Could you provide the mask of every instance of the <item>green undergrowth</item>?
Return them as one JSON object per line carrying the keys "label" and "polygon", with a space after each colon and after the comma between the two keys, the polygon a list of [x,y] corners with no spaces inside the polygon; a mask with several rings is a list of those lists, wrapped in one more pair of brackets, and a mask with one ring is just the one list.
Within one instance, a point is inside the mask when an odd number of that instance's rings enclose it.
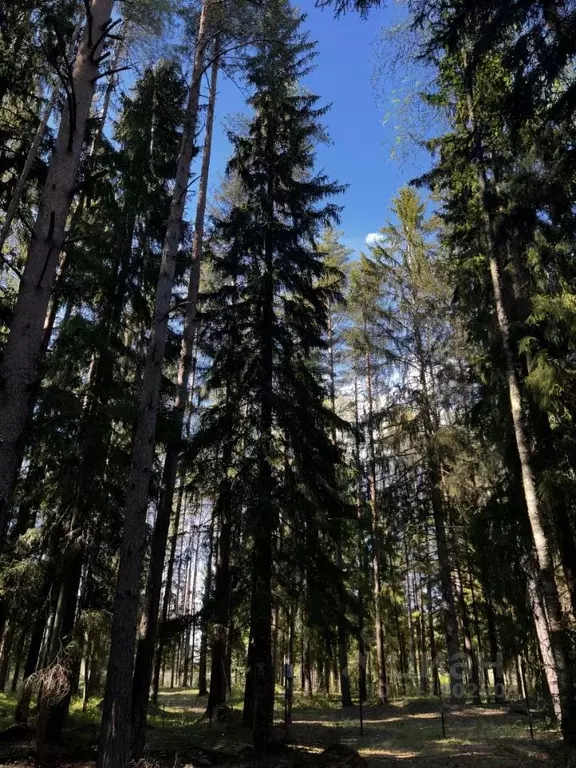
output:
{"label": "green undergrowth", "polygon": [[13,714],[17,699],[17,695],[0,692],[0,729],[2,730],[8,727],[13,722]]}
{"label": "green undergrowth", "polygon": [[[296,693],[294,697],[293,720],[288,736],[293,744],[316,751],[335,743],[345,744],[359,751],[368,758],[436,756],[440,758],[463,751],[480,757],[502,750],[527,750],[531,748],[527,717],[492,706],[470,707],[460,710],[444,706],[445,739],[442,734],[442,724],[439,700],[433,697],[408,698],[380,707],[373,702],[364,705],[364,734],[360,735],[359,713],[358,706],[342,709],[337,695],[303,695]],[[241,691],[235,691],[224,722],[215,720],[211,724],[205,714],[207,699],[198,697],[196,690],[163,690],[160,695],[158,705],[150,704],[148,723],[148,749],[151,755],[193,755],[195,749],[213,749],[236,755],[251,744],[251,732],[241,724],[242,698]],[[72,702],[69,719],[65,734],[66,752],[87,757],[95,753],[101,716],[101,699],[93,698],[83,712],[81,699],[75,697]],[[16,696],[9,694],[0,694],[0,729],[11,725]],[[557,741],[557,734],[546,729],[544,721],[534,723],[536,740],[540,744],[554,745]],[[275,716],[279,738],[285,736],[282,726],[284,714],[283,691],[277,689]]]}

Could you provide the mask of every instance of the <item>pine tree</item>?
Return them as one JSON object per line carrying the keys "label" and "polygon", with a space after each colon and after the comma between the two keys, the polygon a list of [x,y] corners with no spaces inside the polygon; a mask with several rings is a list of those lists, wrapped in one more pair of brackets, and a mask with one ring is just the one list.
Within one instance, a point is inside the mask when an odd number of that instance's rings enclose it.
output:
{"label": "pine tree", "polygon": [[[70,247],[72,262],[61,284],[61,296],[67,308],[57,327],[45,364],[45,375],[32,422],[28,472],[14,499],[15,525],[9,529],[10,550],[29,527],[39,526],[46,540],[59,533],[67,541],[52,568],[53,590],[60,596],[54,618],[49,664],[64,659],[72,683],[79,672],[80,659],[65,652],[75,641],[74,629],[83,611],[105,607],[93,604],[94,578],[111,552],[103,545],[107,535],[110,548],[116,545],[115,527],[119,524],[118,505],[123,495],[123,478],[130,449],[126,438],[133,419],[134,360],[139,354],[125,338],[126,330],[136,331],[146,320],[151,278],[143,273],[139,246],[146,240],[147,260],[158,263],[158,242],[169,203],[168,182],[174,173],[173,158],[178,145],[182,114],[183,86],[176,66],[166,62],[149,71],[136,83],[132,98],[125,97],[113,135],[118,147],[105,144],[98,155],[104,168],[97,191],[93,189],[78,224],[79,242]],[[69,703],[69,695],[50,714],[48,740],[58,742]],[[34,518],[39,486],[47,503],[45,513]],[[152,131],[162,115],[162,127]]]}
{"label": "pine tree", "polygon": [[43,327],[53,287],[84,142],[86,124],[99,72],[102,50],[110,30],[110,18],[115,0],[95,0],[90,6],[81,43],[75,61],[74,68],[68,79],[69,96],[62,117],[28,250],[28,256],[20,284],[18,298],[11,318],[10,331],[0,365],[0,389],[2,396],[0,409],[0,541],[5,537],[8,507],[22,458],[24,433],[32,387],[36,376],[42,348]]}
{"label": "pine tree", "polygon": [[[549,424],[535,413],[525,371],[528,360],[522,357],[530,342],[517,337],[514,319],[526,320],[525,303],[532,299],[519,290],[524,275],[530,275],[529,243],[520,251],[510,238],[509,213],[516,217],[525,202],[509,195],[520,157],[534,174],[539,163],[532,165],[533,149],[550,130],[550,100],[568,105],[569,95],[553,98],[554,88],[564,92],[561,76],[566,60],[553,49],[557,42],[552,34],[548,61],[538,54],[529,66],[518,54],[533,33],[560,20],[555,12],[550,16],[536,3],[523,5],[523,12],[530,10],[528,27],[517,30],[512,21],[519,9],[516,5],[501,15],[491,2],[462,10],[459,4],[448,4],[442,15],[421,13],[419,19],[426,31],[428,56],[438,64],[438,89],[431,97],[438,106],[451,108],[450,131],[433,145],[440,150],[439,162],[429,178],[441,190],[445,201],[445,213],[454,258],[465,265],[463,284],[472,275],[490,303],[495,332],[490,333],[498,351],[493,358],[507,401],[507,414],[514,446],[517,472],[532,535],[533,553],[527,553],[528,582],[534,578],[545,605],[549,624],[540,622],[538,605],[534,616],[543,655],[552,655],[551,673],[557,680],[562,716],[562,726],[569,762],[574,762],[576,725],[572,665],[573,649],[565,631],[558,586],[553,567],[554,541],[546,520],[554,514],[567,546],[574,546],[573,532],[561,505],[547,506],[539,488],[539,457],[550,438]],[[539,252],[537,229],[548,230],[547,214],[537,208],[531,214],[534,238],[532,242]],[[488,46],[481,31],[484,23],[491,23],[496,31]],[[572,556],[563,545],[566,578],[571,582]],[[511,106],[521,103],[525,105],[517,116],[511,115]],[[482,259],[469,260],[471,250],[482,255]],[[472,297],[469,282],[464,288],[468,302]],[[509,77],[509,61],[513,66],[513,78]],[[470,327],[477,329],[478,314]],[[549,685],[551,692],[556,683],[551,678]],[[526,233],[526,218],[521,228]]]}

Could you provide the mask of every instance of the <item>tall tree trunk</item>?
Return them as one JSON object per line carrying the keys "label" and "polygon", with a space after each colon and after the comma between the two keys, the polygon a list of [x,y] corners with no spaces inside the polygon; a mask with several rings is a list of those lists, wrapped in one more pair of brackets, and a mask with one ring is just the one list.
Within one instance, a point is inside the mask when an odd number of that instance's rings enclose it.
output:
{"label": "tall tree trunk", "polygon": [[217,709],[226,704],[228,687],[227,662],[227,634],[230,618],[231,572],[230,567],[231,529],[231,483],[228,474],[232,445],[227,444],[223,461],[223,476],[220,486],[215,513],[219,526],[218,556],[216,567],[212,620],[212,640],[210,689],[207,708],[210,719]]}
{"label": "tall tree trunk", "polygon": [[303,669],[304,691],[308,696],[312,696],[313,691],[312,680],[312,661],[311,650],[310,631],[308,627],[305,634],[303,657]]}
{"label": "tall tree trunk", "polygon": [[250,632],[248,648],[246,667],[245,683],[243,707],[242,722],[246,727],[253,727],[254,720],[255,700],[255,677],[254,658],[253,639]]}
{"label": "tall tree trunk", "polygon": [[464,536],[464,543],[466,555],[467,568],[471,597],[471,603],[479,658],[483,668],[484,686],[487,703],[490,697],[489,690],[490,690],[488,670],[484,657],[484,649],[480,624],[478,605],[474,583],[468,538],[465,531]]}
{"label": "tall tree trunk", "polygon": [[417,691],[416,682],[418,676],[417,649],[413,616],[413,608],[414,604],[412,587],[410,575],[410,561],[409,557],[408,544],[405,537],[404,542],[406,565],[406,600],[410,648],[410,656],[413,668],[414,684],[411,688],[414,693]]}
{"label": "tall tree trunk", "polygon": [[184,129],[156,294],[152,326],[142,383],[142,389],[133,440],[131,468],[129,475],[123,536],[113,618],[106,690],[104,701],[98,760],[98,768],[126,768],[130,759],[132,684],[137,627],[137,619],[150,479],[154,460],[156,427],[171,298],[194,147],[199,105],[200,89],[206,49],[209,37],[208,18],[210,6],[206,0],[201,13]]}
{"label": "tall tree trunk", "polygon": [[126,22],[124,28],[122,37],[115,42],[114,53],[110,67],[110,73],[104,94],[101,113],[98,119],[98,125],[94,135],[90,149],[91,156],[100,143],[102,139],[108,116],[111,100],[118,81],[118,69],[126,48],[126,42],[129,24]]}
{"label": "tall tree trunk", "polygon": [[23,677],[24,683],[14,713],[14,719],[18,722],[27,722],[28,717],[32,691],[31,687],[26,685],[26,681],[36,670],[41,649],[42,639],[46,625],[46,613],[45,608],[41,607],[34,622],[26,659],[24,667]]}
{"label": "tall tree trunk", "polygon": [[359,696],[360,702],[364,702],[367,697],[366,667],[367,659],[367,649],[365,639],[364,612],[364,588],[365,584],[364,575],[368,570],[365,554],[364,533],[364,525],[362,481],[362,468],[360,454],[360,432],[358,390],[358,377],[355,372],[354,379],[354,404],[355,426],[355,460],[357,476],[356,491],[356,500],[358,531],[358,614],[358,662],[359,684]]}
{"label": "tall tree trunk", "polygon": [[[576,542],[570,516],[571,498],[563,488],[554,487],[552,492],[548,491],[548,502],[551,519],[554,525],[555,542],[560,556],[566,586],[558,584],[558,589],[561,594],[567,589],[573,617],[576,618]],[[549,413],[544,412],[528,391],[527,396],[531,424],[533,428],[543,456],[540,460],[540,471],[549,472],[555,468],[558,462],[558,449],[551,426]],[[509,246],[510,256],[510,275],[516,313],[523,323],[527,323],[530,312],[530,303],[524,295],[522,273],[526,271],[521,263],[517,249]],[[523,354],[526,372],[529,375],[533,369],[533,360],[530,351]]]}
{"label": "tall tree trunk", "polygon": [[10,690],[13,695],[17,689],[24,652],[25,647],[23,644],[24,636],[21,634],[16,647],[13,675]]}
{"label": "tall tree trunk", "polygon": [[[77,542],[73,542],[74,551],[71,556],[62,580],[56,611],[56,616],[50,651],[49,663],[55,661],[64,650],[71,638],[75,623],[78,601],[78,594],[81,580],[83,547]],[[69,661],[66,666],[68,677],[69,690],[66,696],[55,704],[49,704],[46,719],[47,731],[45,735],[46,743],[59,744],[62,740],[62,733],[68,713],[72,692],[72,687],[71,683],[72,673],[71,665],[74,661]],[[74,525],[78,522],[73,519],[70,532],[74,535]]]}
{"label": "tall tree trunk", "polygon": [[195,557],[194,571],[192,592],[191,601],[191,611],[193,616],[192,623],[192,628],[190,648],[190,671],[189,686],[193,688],[194,682],[194,671],[196,644],[196,632],[198,624],[196,605],[196,601],[198,578],[198,570],[200,546],[201,534],[201,529],[199,525]]}
{"label": "tall tree trunk", "polygon": [[403,628],[400,621],[400,613],[397,601],[394,598],[393,602],[393,606],[399,650],[399,662],[400,684],[400,689],[403,696],[406,696],[406,680],[408,671],[408,667],[405,640]]}
{"label": "tall tree trunk", "polygon": [[201,637],[199,659],[198,684],[199,691],[197,695],[202,696],[208,695],[207,680],[207,659],[209,628],[209,623],[206,616],[212,588],[212,567],[214,544],[214,518],[212,518],[209,529],[208,555],[204,587],[203,602],[201,621]]}
{"label": "tall tree trunk", "polygon": [[[554,574],[554,564],[545,531],[544,514],[539,501],[534,476],[530,444],[525,423],[515,358],[512,346],[509,320],[504,301],[500,271],[498,242],[494,231],[482,140],[476,125],[474,110],[473,74],[464,56],[464,64],[467,74],[468,122],[474,145],[478,185],[483,206],[482,213],[482,224],[500,338],[504,354],[505,369],[513,428],[520,468],[523,493],[528,515],[536,558],[536,591],[539,586],[542,591],[547,622],[542,622],[535,616],[541,653],[544,659],[551,652],[558,682],[558,688],[561,707],[561,727],[566,751],[567,765],[576,766],[576,696],[573,663],[573,652],[563,627],[561,606]],[[532,600],[533,608],[538,605],[538,600]]]}
{"label": "tall tree trunk", "polygon": [[294,681],[294,671],[295,659],[294,655],[295,637],[295,620],[297,609],[297,604],[294,599],[291,604],[288,620],[289,628],[287,661],[289,674],[286,678],[285,684],[286,688],[285,719],[285,723],[287,727],[292,723],[293,693]]}
{"label": "tall tree trunk", "polygon": [[443,623],[447,649],[450,678],[450,697],[452,702],[456,704],[463,702],[465,695],[461,654],[459,648],[457,615],[451,573],[451,562],[446,533],[446,516],[445,503],[441,487],[441,466],[435,439],[435,424],[430,400],[425,351],[420,328],[416,327],[415,335],[422,400],[422,412],[426,442],[426,467],[429,483],[430,501],[433,515],[437,549],[442,602]]}
{"label": "tall tree trunk", "polygon": [[[353,704],[352,700],[348,666],[348,650],[347,648],[348,634],[346,626],[346,618],[344,614],[345,607],[342,599],[340,602],[338,620],[338,666],[342,707],[349,707]],[[343,566],[342,561],[342,555],[340,542],[336,542],[336,562],[341,571]]]}
{"label": "tall tree trunk", "polygon": [[[339,605],[338,620],[338,657],[340,689],[343,708],[352,706],[352,702],[348,666],[348,651],[347,646],[348,636],[345,613],[345,604],[342,598]],[[336,385],[333,318],[332,307],[328,305],[328,333],[329,371],[329,383],[330,399],[332,411],[336,414]],[[342,532],[340,525],[336,530],[336,564],[343,575],[343,563],[341,541]],[[332,442],[337,445],[336,427],[332,426]]]}
{"label": "tall tree trunk", "polygon": [[479,671],[477,657],[473,646],[470,617],[468,607],[465,599],[461,568],[458,557],[456,560],[456,570],[458,581],[458,591],[462,624],[468,667],[468,674],[470,683],[472,687],[471,691],[473,703],[477,705],[481,705]]}
{"label": "tall tree trunk", "polygon": [[[1,253],[10,231],[11,225],[16,214],[30,174],[35,161],[48,123],[55,107],[62,88],[60,82],[52,85],[49,98],[46,103],[23,166],[5,215],[4,221],[0,230],[0,253]],[[72,58],[76,44],[82,28],[82,19],[77,25],[66,51],[68,61]]]}
{"label": "tall tree trunk", "polygon": [[[184,476],[181,477],[175,516],[173,522],[173,529],[170,548],[162,609],[161,622],[164,626],[169,615],[176,550],[180,521],[184,490]],[[158,645],[154,667],[153,682],[153,689],[152,698],[154,703],[157,704],[160,681],[160,673],[161,667],[165,659],[165,641],[164,636],[161,636]],[[162,682],[164,685],[164,674],[162,674]]]}
{"label": "tall tree trunk", "polygon": [[419,585],[420,607],[420,612],[419,631],[421,652],[420,663],[420,694],[423,696],[428,696],[429,692],[428,660],[427,656],[426,627],[426,613],[424,599],[424,592],[422,578],[420,575]]}
{"label": "tall tree trunk", "polygon": [[549,629],[547,619],[535,576],[531,573],[528,577],[528,594],[533,614],[535,627],[544,668],[544,673],[551,702],[553,715],[559,723],[562,719],[562,706],[559,680],[552,648],[550,642]]}
{"label": "tall tree trunk", "polygon": [[186,307],[186,316],[182,340],[178,372],[177,395],[174,409],[173,438],[168,445],[164,465],[161,495],[152,546],[143,636],[138,645],[134,679],[132,703],[132,737],[133,757],[139,757],[144,746],[146,714],[152,673],[164,560],[175,487],[179,454],[193,363],[193,351],[203,238],[217,82],[218,62],[216,50],[216,57],[212,66],[210,93],[206,122],[206,132],[196,213],[192,262]]}
{"label": "tall tree trunk", "polygon": [[[134,672],[132,692],[132,754],[134,758],[139,757],[144,749],[146,734],[146,721],[150,686],[153,674],[154,656],[165,554],[172,511],[165,498],[167,461],[164,463],[163,489],[158,506],[158,510],[152,538],[150,561],[144,611],[141,618],[140,629],[141,636],[138,642]],[[176,536],[182,496],[179,495],[177,511],[174,518]],[[170,585],[167,580],[166,595],[170,594]],[[168,617],[163,615],[163,622]],[[183,493],[183,482],[180,489]]]}
{"label": "tall tree trunk", "polygon": [[383,704],[387,702],[387,689],[383,626],[382,622],[381,609],[380,542],[379,520],[378,507],[375,447],[373,417],[373,378],[371,357],[367,351],[365,361],[366,365],[365,370],[367,389],[368,421],[367,425],[369,478],[371,521],[372,568],[374,599],[375,638],[378,682],[378,703]]}
{"label": "tall tree trunk", "polygon": [[5,216],[0,232],[0,252],[1,252],[10,232],[11,226],[18,210],[27,181],[37,156],[40,145],[49,120],[56,104],[61,89],[59,84],[52,87],[49,99],[47,101],[31,145],[8,207]]}
{"label": "tall tree trunk", "polygon": [[278,660],[279,652],[278,654],[279,632],[279,607],[277,604],[274,608],[273,617],[273,629],[272,652],[272,670],[274,682],[275,684],[277,680]]}
{"label": "tall tree trunk", "polygon": [[0,364],[0,546],[3,542],[7,523],[8,507],[23,455],[22,448],[31,395],[40,361],[44,323],[55,279],[59,256],[62,246],[82,149],[87,121],[99,71],[100,57],[115,0],[92,0],[84,34],[75,60],[69,97],[63,111],[59,128],[28,249],[28,254],[11,322],[10,331]]}
{"label": "tall tree trunk", "polygon": [[505,681],[503,667],[502,655],[499,649],[496,631],[496,624],[494,610],[491,601],[487,599],[486,606],[487,627],[494,681],[494,690],[495,702],[500,705],[504,704],[506,700],[505,689]]}
{"label": "tall tree trunk", "polygon": [[199,554],[201,543],[201,527],[198,523],[198,532],[196,540],[191,592],[189,606],[189,612],[192,616],[192,626],[191,637],[189,630],[187,637],[187,656],[185,661],[184,684],[185,687],[193,687],[194,675],[195,646],[197,621],[196,616],[196,599],[198,575]]}
{"label": "tall tree trunk", "polygon": [[[433,692],[434,696],[440,696],[441,692],[440,687],[435,636],[433,595],[432,588],[432,581],[429,576],[426,581],[426,595],[428,619],[428,623],[429,643],[432,666]],[[425,528],[425,534],[428,556],[429,560],[432,561],[431,540],[429,536],[429,527],[427,522]]]}
{"label": "tall tree trunk", "polygon": [[14,622],[10,621],[3,640],[2,651],[0,658],[0,691],[4,691],[8,674],[11,656],[13,649],[14,640],[16,632],[16,627]]}

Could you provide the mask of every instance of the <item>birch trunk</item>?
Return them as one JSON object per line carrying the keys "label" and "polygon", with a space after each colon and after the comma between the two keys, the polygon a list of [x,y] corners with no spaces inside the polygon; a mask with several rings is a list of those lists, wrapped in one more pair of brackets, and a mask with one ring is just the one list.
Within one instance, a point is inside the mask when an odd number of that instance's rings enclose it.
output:
{"label": "birch trunk", "polygon": [[115,0],[91,0],[90,14],[76,58],[72,75],[73,111],[68,102],[63,111],[59,128],[28,249],[28,254],[11,323],[9,335],[0,366],[0,544],[5,536],[8,508],[22,458],[22,446],[31,396],[41,356],[44,324],[54,283],[84,140],[85,130],[99,71],[100,57],[107,27]]}

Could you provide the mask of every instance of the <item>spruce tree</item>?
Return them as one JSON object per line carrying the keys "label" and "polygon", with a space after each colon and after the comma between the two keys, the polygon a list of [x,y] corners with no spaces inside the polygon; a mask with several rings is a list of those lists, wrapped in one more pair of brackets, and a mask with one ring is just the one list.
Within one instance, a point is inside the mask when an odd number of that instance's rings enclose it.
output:
{"label": "spruce tree", "polygon": [[[246,78],[253,92],[249,102],[254,114],[245,133],[230,136],[235,151],[228,165],[228,176],[237,178],[241,194],[215,226],[217,245],[213,265],[222,286],[220,293],[222,337],[210,371],[208,386],[223,393],[220,420],[230,419],[230,402],[242,436],[233,450],[242,451],[241,468],[232,474],[241,482],[247,541],[251,559],[250,638],[245,709],[252,718],[254,746],[260,753],[270,748],[273,709],[272,622],[275,548],[281,519],[299,517],[300,528],[308,532],[301,545],[311,553],[314,539],[330,517],[344,511],[336,480],[338,449],[330,440],[331,413],[325,406],[326,392],[316,358],[325,343],[329,300],[335,291],[320,280],[327,271],[315,242],[321,226],[337,219],[338,209],[329,199],[343,189],[314,170],[314,144],[324,136],[320,120],[325,111],[317,106],[317,98],[303,90],[298,81],[308,72],[315,48],[301,28],[304,19],[283,0],[274,0],[266,9],[262,39],[246,63]],[[234,433],[229,425],[220,432],[228,438]]]}

